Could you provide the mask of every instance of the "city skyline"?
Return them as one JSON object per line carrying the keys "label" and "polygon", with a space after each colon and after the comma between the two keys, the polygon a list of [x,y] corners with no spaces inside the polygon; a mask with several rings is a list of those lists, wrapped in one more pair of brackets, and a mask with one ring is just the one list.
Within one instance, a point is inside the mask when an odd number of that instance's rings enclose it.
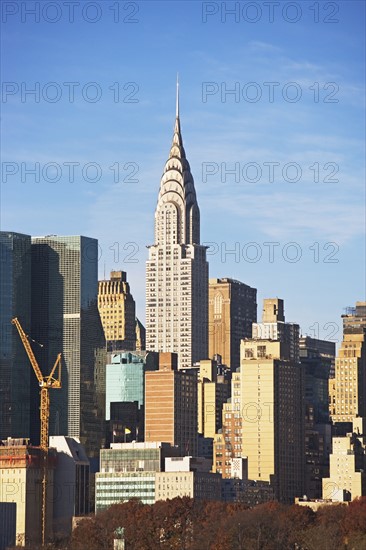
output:
{"label": "city skyline", "polygon": [[[201,210],[201,242],[208,245],[209,277],[231,277],[258,289],[258,303],[268,296],[279,296],[286,301],[286,319],[300,324],[302,334],[340,341],[342,309],[362,298],[364,290],[363,232],[364,196],[362,69],[364,65],[362,20],[365,5],[355,2],[337,4],[337,13],[320,12],[319,16],[304,7],[298,20],[281,5],[272,22],[264,7],[257,22],[250,23],[251,13],[223,14],[219,3],[177,3],[168,9],[163,3],[136,3],[139,12],[122,14],[126,21],[113,22],[113,11],[102,10],[101,18],[93,24],[75,11],[75,22],[70,24],[64,11],[60,20],[51,25],[41,13],[39,23],[8,14],[2,39],[9,56],[4,60],[3,129],[8,135],[3,148],[4,163],[2,182],[2,229],[34,235],[86,235],[100,240],[99,278],[113,270],[126,270],[137,309],[137,316],[145,323],[144,304],[146,245],[153,242],[155,200],[171,137],[176,73],[180,73],[182,126]],[[53,164],[37,183],[32,175],[21,173],[36,162]],[[81,167],[94,162],[103,170],[99,181],[92,181],[98,168],[83,175]],[[299,169],[293,164],[283,178],[283,167],[292,162],[301,166],[301,180],[291,183]],[[70,180],[70,163],[76,162],[74,184]],[[181,40],[189,23],[192,41]],[[25,89],[39,89],[39,98],[25,93]],[[260,166],[262,177],[255,183],[256,164]],[[74,101],[70,101],[70,82],[80,83],[73,88]],[[60,179],[53,182],[59,166],[63,167]],[[100,89],[103,95],[93,103],[93,95]],[[121,182],[114,182],[118,162]],[[209,4],[219,13],[207,13]],[[180,24],[170,25],[172,16]],[[360,266],[350,274],[349,266]],[[299,262],[291,261],[300,253]],[[58,101],[52,99],[61,91]],[[97,84],[83,89],[90,82]]]}
{"label": "city skyline", "polygon": [[365,37],[366,3],[358,0],[278,1],[135,0],[59,1],[5,0],[0,3],[2,35],[0,233],[0,305],[2,335],[0,349],[0,549],[17,544],[69,548],[88,546],[142,548],[181,546],[192,548],[286,547],[361,546],[366,542],[366,317]]}

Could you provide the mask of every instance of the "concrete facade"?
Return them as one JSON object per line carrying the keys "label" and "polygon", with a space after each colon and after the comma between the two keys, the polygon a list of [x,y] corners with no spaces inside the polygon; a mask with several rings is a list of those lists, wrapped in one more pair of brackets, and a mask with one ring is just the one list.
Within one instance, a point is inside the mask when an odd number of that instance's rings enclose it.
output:
{"label": "concrete facade", "polygon": [[89,514],[89,477],[90,473],[89,462],[84,449],[77,439],[63,436],[50,436],[50,447],[56,449],[57,453],[57,464],[54,474],[54,492],[55,496],[53,506],[53,529],[55,537],[62,536],[67,536],[71,534],[72,526],[72,517]]}

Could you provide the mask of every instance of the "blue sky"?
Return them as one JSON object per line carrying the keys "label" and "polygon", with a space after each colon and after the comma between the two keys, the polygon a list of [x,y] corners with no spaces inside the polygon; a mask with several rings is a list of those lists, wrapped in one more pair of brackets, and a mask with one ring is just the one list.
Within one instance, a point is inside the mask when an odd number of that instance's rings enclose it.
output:
{"label": "blue sky", "polygon": [[[153,242],[154,215],[161,173],[169,151],[174,123],[176,72],[180,75],[181,120],[184,144],[194,177],[201,214],[201,241],[212,244],[208,255],[211,277],[232,277],[258,288],[258,318],[264,297],[283,297],[287,320],[299,323],[304,334],[340,340],[343,308],[365,298],[365,256],[364,73],[365,67],[364,2],[264,2],[81,2],[74,7],[74,22],[70,22],[69,7],[63,2],[39,2],[39,18],[26,12],[38,2],[2,2],[2,182],[1,229],[33,234],[82,234],[100,239],[100,274],[121,268],[127,271],[139,316],[144,320],[144,292],[146,245]],[[39,178],[26,171],[36,165]],[[36,95],[25,93],[36,88]]]}

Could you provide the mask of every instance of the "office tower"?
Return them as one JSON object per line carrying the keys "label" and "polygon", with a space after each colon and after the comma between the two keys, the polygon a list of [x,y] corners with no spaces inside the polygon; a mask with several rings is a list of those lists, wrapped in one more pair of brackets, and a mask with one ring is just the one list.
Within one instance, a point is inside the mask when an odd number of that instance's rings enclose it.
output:
{"label": "office tower", "polygon": [[353,418],[357,416],[366,418],[366,302],[356,302],[356,308],[347,308],[347,313],[343,316],[343,339],[336,359],[335,370],[335,378],[329,381],[330,407],[331,419],[338,429],[339,435],[345,434],[350,428]]}
{"label": "office tower", "polygon": [[[145,372],[151,370],[158,370],[159,356],[156,352],[136,352],[120,352],[108,354],[108,362],[106,368],[106,414],[105,418],[108,422],[108,442],[116,442],[123,441],[128,436],[128,440],[144,440],[144,404],[145,382]],[[126,429],[131,433],[126,435]]]}
{"label": "office tower", "polygon": [[252,335],[252,323],[257,322],[257,307],[256,298],[257,290],[245,284],[235,280],[227,278],[209,280],[209,357],[213,357],[216,354],[220,354],[224,363],[234,370],[240,366],[240,341],[244,338],[250,338]]}
{"label": "office tower", "polygon": [[122,271],[111,271],[110,280],[105,280],[99,281],[98,300],[98,307],[106,341],[108,351],[125,350],[136,350],[136,330],[135,307],[135,302],[130,292],[130,288],[126,278],[126,272]]}
{"label": "office tower", "polygon": [[19,318],[26,333],[30,334],[31,316],[31,237],[20,233],[1,231],[0,236],[0,311],[1,329],[0,352],[0,440],[9,437],[29,437],[30,427],[29,415],[30,399],[30,379],[33,375],[32,368],[16,329],[11,323],[11,319],[15,317]]}
{"label": "office tower", "polygon": [[332,437],[332,453],[330,456],[330,474],[328,478],[323,478],[322,482],[323,486],[323,498],[341,502],[346,501],[350,501],[358,497],[366,496],[366,422],[364,418],[353,418],[351,431],[342,437]]}
{"label": "office tower", "polygon": [[[31,446],[28,439],[19,438],[14,439],[10,438],[0,441],[0,502],[16,503],[16,544],[23,547],[27,544],[37,544],[41,542],[42,526],[42,494],[41,487],[43,475],[42,456],[42,450],[38,447]],[[52,520],[53,516],[54,488],[54,470],[56,462],[56,453],[54,449],[49,449],[46,473],[47,487],[47,498],[45,532],[46,540],[52,540],[53,532]]]}
{"label": "office tower", "polygon": [[164,441],[179,447],[181,453],[194,456],[197,454],[197,374],[193,369],[186,372],[179,371],[177,367],[177,354],[171,353],[159,353],[159,370],[146,372],[145,377],[145,441]]}
{"label": "office tower", "polygon": [[303,367],[305,392],[305,457],[306,461],[305,470],[305,493],[308,499],[318,499],[322,497],[322,478],[329,476],[329,456],[331,449],[331,427],[329,411],[329,404],[328,385],[331,374],[334,370],[335,352],[335,343],[316,339],[307,336],[299,338],[300,354],[300,360]]}
{"label": "office tower", "polygon": [[87,451],[89,457],[97,454],[102,442],[105,395],[105,342],[97,306],[98,280],[97,276],[98,246],[97,240],[81,236],[51,236],[32,238],[32,337],[45,346],[35,350],[42,372],[48,372],[53,364],[58,353],[62,352],[62,389],[52,393],[50,416],[50,435],[65,435],[78,438]]}
{"label": "office tower", "polygon": [[146,267],[146,349],[152,351],[178,353],[179,368],[191,367],[194,362],[207,358],[208,352],[208,264],[206,260],[206,247],[200,245],[200,214],[193,179],[183,145],[180,124],[177,92],[177,105],[173,141],[161,180],[155,216],[155,244],[149,246],[149,257]]}
{"label": "office tower", "polygon": [[[253,326],[253,338],[241,342],[241,395],[234,407],[234,411],[240,411],[242,418],[242,454],[248,457],[248,473],[249,479],[269,482],[273,485],[276,497],[280,502],[291,503],[296,496],[304,494],[304,415],[303,376],[302,367],[299,361],[299,325],[286,326],[283,313],[283,300],[267,301],[264,310],[265,322]],[[268,333],[272,335],[264,339],[254,335]]]}
{"label": "office tower", "polygon": [[205,458],[201,457],[183,456],[185,457],[171,457],[165,458],[165,467],[164,471],[156,472],[155,477],[155,500],[165,500],[180,497],[182,498],[186,496],[193,499],[207,501],[211,500],[221,501],[221,476],[210,471],[212,461]]}

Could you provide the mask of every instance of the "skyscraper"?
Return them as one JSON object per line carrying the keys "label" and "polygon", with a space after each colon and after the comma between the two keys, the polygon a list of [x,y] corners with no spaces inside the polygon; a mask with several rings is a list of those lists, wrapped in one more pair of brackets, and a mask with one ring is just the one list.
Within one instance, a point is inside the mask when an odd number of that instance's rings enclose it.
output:
{"label": "skyscraper", "polygon": [[79,438],[90,456],[99,451],[103,430],[105,383],[105,342],[97,305],[98,285],[97,269],[98,255],[98,244],[97,240],[81,236],[51,236],[32,238],[32,337],[45,346],[34,349],[43,373],[49,371],[58,352],[62,352],[62,389],[51,396],[50,425],[50,435],[66,435]]}
{"label": "skyscraper", "polygon": [[177,371],[177,355],[173,353],[159,353],[159,371],[146,371],[145,376],[145,442],[163,441],[178,446],[181,452],[195,456],[197,452],[197,424],[198,420],[197,405],[197,373],[193,368],[186,371]]}
{"label": "skyscraper", "polygon": [[146,268],[146,348],[150,351],[173,352],[178,353],[179,368],[191,367],[194,362],[207,358],[208,350],[208,264],[206,260],[206,247],[200,244],[200,214],[193,179],[183,145],[180,125],[178,87],[177,94],[176,116],[173,139],[168,160],[165,165],[161,180],[155,216],[155,244],[149,247],[149,257]]}
{"label": "skyscraper", "polygon": [[[366,419],[366,302],[356,302],[356,308],[348,308],[347,314],[343,315],[343,340],[336,359],[335,370],[335,378],[329,381],[330,409],[331,418],[334,423],[338,424],[339,429],[344,424],[344,434],[350,430],[350,426],[354,418],[358,416]],[[343,432],[338,430],[338,434]]]}
{"label": "skyscraper", "polygon": [[0,440],[9,437],[29,437],[30,376],[33,376],[32,368],[16,329],[10,322],[13,317],[19,318],[26,333],[30,334],[31,311],[31,237],[23,234],[3,231],[0,235],[0,313],[1,329],[0,352]]}
{"label": "skyscraper", "polygon": [[242,282],[227,278],[221,279],[209,279],[209,358],[219,353],[222,357],[222,362],[234,370],[240,366],[240,341],[244,338],[250,338],[252,335],[252,323],[256,322],[257,316],[256,289],[250,287]]}
{"label": "skyscraper", "polygon": [[110,280],[105,280],[99,281],[98,300],[98,307],[102,323],[107,344],[107,351],[124,350],[132,351],[136,349],[136,330],[135,303],[124,271],[112,271],[110,275]]}
{"label": "skyscraper", "polygon": [[273,486],[277,500],[290,504],[296,496],[304,494],[304,422],[303,369],[299,360],[299,326],[295,324],[286,324],[283,312],[283,300],[264,300],[263,323],[253,324],[253,339],[242,340],[240,373],[241,391],[236,403],[234,395],[234,410],[240,411],[242,418],[242,454],[248,457],[248,477],[252,479],[270,482]]}
{"label": "skyscraper", "polygon": [[305,472],[305,493],[309,499],[322,498],[322,478],[329,476],[329,456],[331,448],[331,426],[329,412],[329,402],[328,385],[331,374],[334,370],[335,352],[335,343],[316,339],[307,336],[300,338],[300,360],[303,367],[305,391],[305,455],[306,459]]}

